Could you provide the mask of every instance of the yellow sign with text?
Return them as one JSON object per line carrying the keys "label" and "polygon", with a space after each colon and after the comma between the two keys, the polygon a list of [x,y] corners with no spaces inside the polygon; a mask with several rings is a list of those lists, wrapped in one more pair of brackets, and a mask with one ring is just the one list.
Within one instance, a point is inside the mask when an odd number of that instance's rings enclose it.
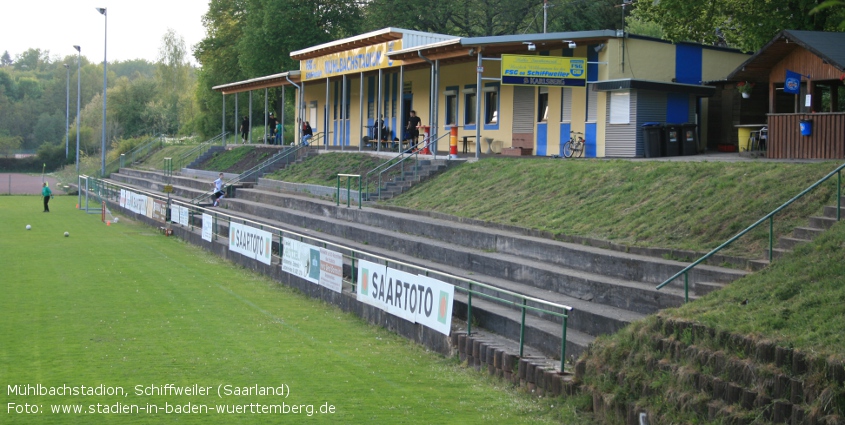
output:
{"label": "yellow sign with text", "polygon": [[567,86],[586,87],[587,58],[558,57],[531,55],[502,55],[501,75],[502,84],[513,85],[544,86]]}
{"label": "yellow sign with text", "polygon": [[351,49],[343,52],[300,61],[300,68],[304,81],[326,78],[347,74],[364,72],[401,65],[402,61],[394,60],[389,60],[386,53],[402,49],[402,39],[369,46]]}

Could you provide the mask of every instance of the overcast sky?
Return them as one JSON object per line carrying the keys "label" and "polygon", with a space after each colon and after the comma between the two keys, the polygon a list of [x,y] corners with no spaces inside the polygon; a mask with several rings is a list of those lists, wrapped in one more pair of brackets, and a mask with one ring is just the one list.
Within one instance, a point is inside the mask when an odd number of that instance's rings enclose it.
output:
{"label": "overcast sky", "polygon": [[81,45],[83,56],[95,63],[103,61],[105,19],[95,8],[106,7],[108,16],[107,57],[109,62],[136,59],[145,59],[152,62],[156,62],[162,38],[169,27],[184,38],[191,62],[196,65],[192,52],[192,47],[206,35],[200,18],[207,12],[209,0],[3,0],[0,6],[0,13],[3,17],[0,27],[0,54],[7,50],[13,59],[29,48],[49,50],[51,57],[71,55],[77,55],[72,45]]}

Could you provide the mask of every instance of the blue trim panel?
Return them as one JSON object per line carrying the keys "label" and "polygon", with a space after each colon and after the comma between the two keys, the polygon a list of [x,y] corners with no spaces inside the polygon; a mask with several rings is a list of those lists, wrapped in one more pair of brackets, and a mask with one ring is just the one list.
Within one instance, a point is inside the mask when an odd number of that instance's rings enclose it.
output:
{"label": "blue trim panel", "polygon": [[597,136],[597,123],[586,123],[585,126],[585,157],[590,158],[596,158],[597,148],[596,144]]}
{"label": "blue trim panel", "polygon": [[678,44],[676,47],[675,80],[677,83],[692,84],[702,84],[702,47],[693,45],[683,44]]}
{"label": "blue trim panel", "polygon": [[547,140],[548,138],[547,123],[543,122],[544,123],[538,123],[536,129],[536,156],[547,156]]}
{"label": "blue trim panel", "polygon": [[666,124],[681,124],[689,121],[689,98],[687,94],[679,93],[667,93],[666,118]]}
{"label": "blue trim panel", "polygon": [[571,123],[560,123],[559,147],[559,151],[558,155],[563,156],[563,146],[569,139],[571,128]]}

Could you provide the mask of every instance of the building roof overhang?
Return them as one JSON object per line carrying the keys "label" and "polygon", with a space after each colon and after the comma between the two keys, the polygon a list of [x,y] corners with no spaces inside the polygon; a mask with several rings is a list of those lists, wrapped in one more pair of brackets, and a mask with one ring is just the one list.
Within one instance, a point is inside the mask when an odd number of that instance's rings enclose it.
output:
{"label": "building roof overhang", "polygon": [[287,86],[292,85],[291,80],[295,83],[299,83],[301,74],[299,70],[295,70],[272,75],[264,76],[242,81],[225,84],[212,87],[212,90],[221,92],[223,94],[230,94],[260,89]]}
{"label": "building roof overhang", "polygon": [[709,97],[715,94],[716,88],[712,86],[653,81],[649,80],[633,79],[619,79],[615,80],[600,81],[593,84],[594,89],[598,91],[606,91],[629,90],[633,89],[677,93],[691,94],[696,96]]}

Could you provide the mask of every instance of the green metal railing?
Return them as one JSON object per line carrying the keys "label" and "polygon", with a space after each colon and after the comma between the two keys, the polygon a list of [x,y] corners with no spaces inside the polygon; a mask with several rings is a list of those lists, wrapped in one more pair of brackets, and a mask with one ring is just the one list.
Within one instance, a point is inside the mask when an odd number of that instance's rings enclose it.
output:
{"label": "green metal railing", "polygon": [[[257,179],[258,175],[265,171],[269,167],[283,160],[288,159],[292,156],[298,159],[300,155],[308,149],[308,145],[299,144],[297,146],[285,149],[281,149],[279,152],[263,162],[243,172],[237,176],[224,182],[224,186],[226,187],[246,181],[251,181]],[[213,192],[206,192],[192,199],[190,203],[195,204],[208,200],[212,196]]]}
{"label": "green metal railing", "polygon": [[224,137],[228,136],[228,132],[224,132],[200,144],[181,154],[175,161],[175,169],[180,170],[208,151],[212,147],[221,143]]}
{"label": "green metal railing", "polygon": [[[419,162],[419,153],[426,145],[430,145],[449,135],[448,133],[434,141],[424,140],[412,146],[401,152],[396,156],[384,162],[368,172],[365,177],[366,183],[366,195],[368,202],[372,193],[370,190],[370,182],[376,183],[376,195],[380,197],[382,188],[382,184],[386,178],[385,174],[394,169],[400,167],[400,174],[404,176],[406,165],[411,165],[411,169],[414,173],[414,178],[416,178],[418,169],[417,165]],[[413,160],[414,164],[408,164]]]}
{"label": "green metal railing", "polygon": [[154,136],[132,150],[122,155],[118,158],[106,164],[105,171],[105,175],[102,175],[101,172],[94,172],[101,177],[106,177],[112,173],[118,171],[120,167],[125,167],[127,162],[131,165],[139,162],[150,155],[153,152],[163,147],[165,135],[160,134],[155,136]]}
{"label": "green metal railing", "polygon": [[225,223],[237,222],[250,225],[272,233],[279,248],[278,255],[273,254],[275,262],[281,261],[283,242],[284,237],[295,238],[301,241],[310,240],[313,244],[336,249],[350,262],[352,272],[349,277],[344,277],[343,283],[355,294],[357,283],[356,262],[365,258],[370,261],[377,262],[407,270],[411,270],[429,277],[439,277],[458,283],[454,286],[456,291],[467,295],[467,314],[466,327],[468,335],[472,334],[472,321],[473,299],[479,297],[504,305],[518,309],[521,313],[519,341],[519,356],[524,356],[526,321],[526,311],[533,311],[561,319],[561,336],[560,371],[564,371],[566,356],[566,340],[569,314],[573,311],[572,307],[547,301],[465,278],[397,260],[300,233],[228,214],[216,209],[207,209],[190,203],[168,198],[161,194],[142,190],[129,186],[88,176],[80,175],[80,188],[97,187],[108,201],[119,204],[120,189],[124,189],[169,203],[168,208],[173,204],[189,209],[189,218],[188,229],[194,230],[194,218],[206,213],[213,217],[213,230],[212,239],[216,240],[221,236],[228,238],[228,234],[222,235],[218,232],[221,221]]}
{"label": "green metal railing", "polygon": [[697,260],[675,274],[656,287],[657,290],[661,289],[683,274],[684,280],[684,284],[685,302],[689,302],[689,271],[738,239],[768,220],[769,225],[768,250],[768,260],[772,262],[773,256],[774,246],[773,242],[774,238],[774,216],[779,212],[819,186],[835,175],[837,176],[837,195],[836,220],[841,221],[842,197],[841,189],[842,187],[842,181],[841,170],[845,168],[845,164],[842,164],[825,176],[783,204],[731,238]]}
{"label": "green metal railing", "polygon": [[358,178],[358,208],[361,209],[362,207],[362,189],[361,174],[337,174],[337,190],[336,205],[339,206],[340,204],[341,186],[341,177],[346,177],[346,191],[347,207],[350,207],[351,198],[350,194],[351,190],[350,185],[353,178]]}

